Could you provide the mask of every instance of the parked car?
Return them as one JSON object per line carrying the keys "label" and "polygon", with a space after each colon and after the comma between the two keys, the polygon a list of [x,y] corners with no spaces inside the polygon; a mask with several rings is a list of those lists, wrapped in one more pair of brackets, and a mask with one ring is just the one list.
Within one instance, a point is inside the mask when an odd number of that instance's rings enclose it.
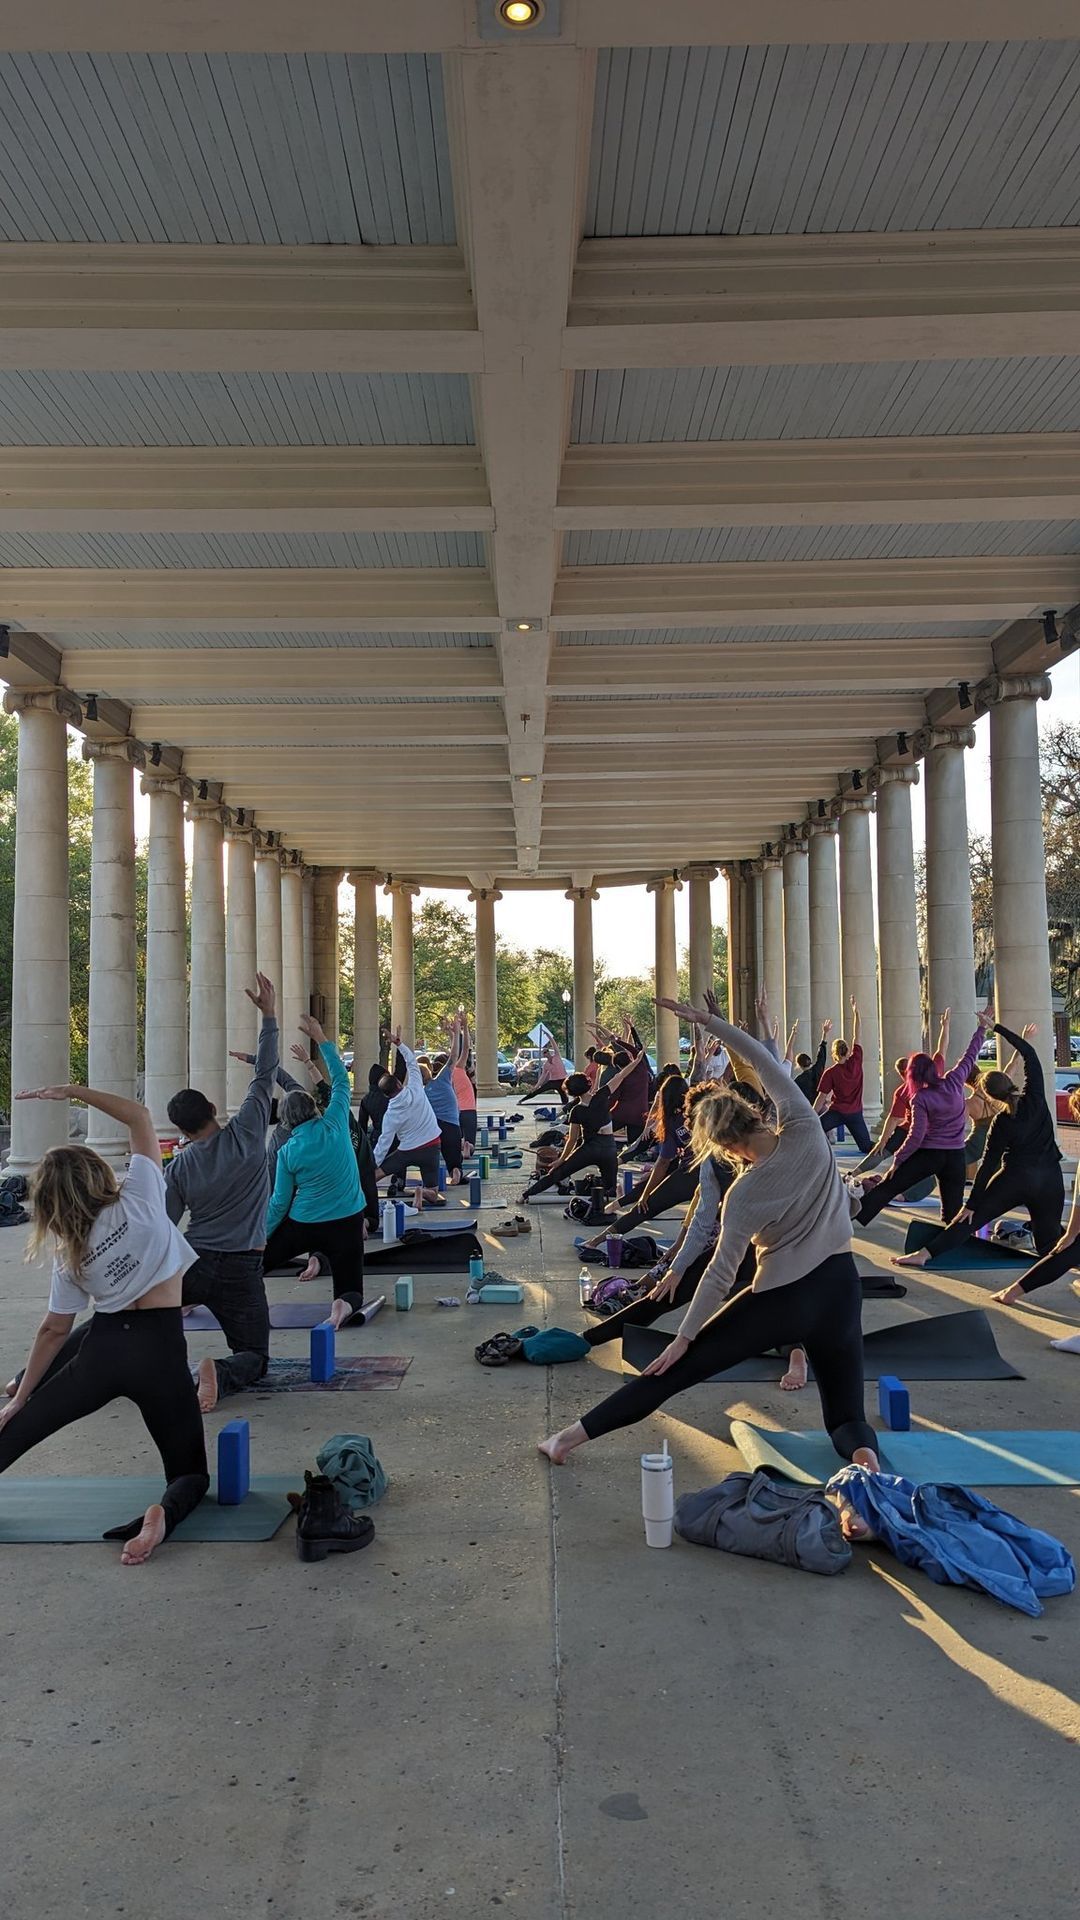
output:
{"label": "parked car", "polygon": [[500,1049],[497,1056],[498,1064],[498,1079],[500,1085],[516,1086],[518,1077],[515,1065],[508,1053]]}
{"label": "parked car", "polygon": [[518,1047],[512,1063],[516,1079],[516,1084],[531,1084],[539,1077],[542,1055],[540,1048],[533,1046]]}
{"label": "parked car", "polygon": [[1069,1103],[1069,1094],[1080,1088],[1080,1075],[1076,1068],[1055,1070],[1055,1091],[1056,1119],[1059,1124],[1076,1125]]}

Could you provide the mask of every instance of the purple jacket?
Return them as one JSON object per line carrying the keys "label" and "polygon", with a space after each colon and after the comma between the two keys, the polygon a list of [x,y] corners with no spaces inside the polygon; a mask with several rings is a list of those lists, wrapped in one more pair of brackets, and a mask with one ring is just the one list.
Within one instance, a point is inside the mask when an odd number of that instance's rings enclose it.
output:
{"label": "purple jacket", "polygon": [[964,1147],[967,1128],[965,1093],[966,1077],[977,1059],[984,1029],[978,1027],[963,1058],[943,1075],[937,1086],[922,1089],[913,1098],[907,1135],[894,1156],[894,1164],[900,1164],[918,1149],[954,1150]]}

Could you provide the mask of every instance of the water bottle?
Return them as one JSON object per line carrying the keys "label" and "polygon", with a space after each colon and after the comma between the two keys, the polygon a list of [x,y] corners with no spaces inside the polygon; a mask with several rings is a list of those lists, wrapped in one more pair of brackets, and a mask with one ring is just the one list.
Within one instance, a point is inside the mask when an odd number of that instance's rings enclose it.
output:
{"label": "water bottle", "polygon": [[647,1546],[651,1548],[669,1548],[672,1543],[674,1508],[672,1463],[665,1438],[662,1454],[641,1454],[641,1471],[642,1512]]}
{"label": "water bottle", "polygon": [[588,1265],[584,1263],[580,1270],[578,1279],[580,1303],[582,1307],[588,1306],[591,1301],[593,1289],[593,1276]]}

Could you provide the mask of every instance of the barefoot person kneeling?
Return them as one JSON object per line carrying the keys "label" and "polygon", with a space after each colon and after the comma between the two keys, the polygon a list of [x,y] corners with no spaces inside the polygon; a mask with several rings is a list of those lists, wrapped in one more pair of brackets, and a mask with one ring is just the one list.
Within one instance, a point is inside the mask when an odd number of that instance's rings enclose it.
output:
{"label": "barefoot person kneeling", "polygon": [[[838,1455],[878,1472],[877,1437],[865,1419],[860,1279],[851,1252],[851,1208],[827,1138],[813,1109],[769,1049],[719,1018],[711,996],[706,1010],[668,1000],[657,1001],[683,1019],[706,1027],[748,1060],[777,1111],[775,1127],[739,1095],[721,1091],[697,1103],[692,1138],[700,1162],[719,1152],[738,1172],[724,1197],[717,1246],[671,1343],[640,1377],[626,1384],[571,1426],[542,1442],[540,1450],[558,1466],[580,1445],[646,1417],[683,1389],[778,1345],[798,1345],[807,1352],[821,1399],[824,1421]],[[751,1243],[758,1255],[752,1285],[728,1299],[739,1265]],[[866,1526],[847,1508],[841,1520],[850,1538],[866,1537]]]}
{"label": "barefoot person kneeling", "polygon": [[[119,1184],[107,1162],[84,1144],[57,1147],[47,1152],[30,1182],[31,1257],[51,1242],[54,1256],[49,1304],[12,1397],[0,1409],[0,1474],[45,1438],[120,1398],[134,1401],[161,1456],[166,1485],[161,1502],[104,1537],[124,1540],[123,1564],[141,1565],[203,1498],[209,1485],[202,1420],[188,1358],[181,1311],[182,1279],[198,1257],[168,1217],[159,1143],[148,1109],[133,1101],[80,1086],[61,1086],[17,1094],[18,1099],[80,1100],[127,1126],[132,1139],[128,1175]],[[76,1315],[92,1304],[95,1310],[87,1325],[69,1340]]]}

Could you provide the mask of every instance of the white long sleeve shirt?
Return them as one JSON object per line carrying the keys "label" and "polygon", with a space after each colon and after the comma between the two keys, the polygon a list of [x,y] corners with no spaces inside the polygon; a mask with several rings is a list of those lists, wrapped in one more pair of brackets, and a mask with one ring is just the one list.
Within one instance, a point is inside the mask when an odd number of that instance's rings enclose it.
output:
{"label": "white long sleeve shirt", "polygon": [[380,1168],[392,1148],[396,1136],[400,1151],[410,1151],[440,1141],[440,1125],[429,1101],[415,1055],[405,1044],[399,1043],[397,1050],[407,1067],[407,1079],[403,1090],[391,1099],[386,1110],[382,1130],[374,1153],[375,1165]]}

